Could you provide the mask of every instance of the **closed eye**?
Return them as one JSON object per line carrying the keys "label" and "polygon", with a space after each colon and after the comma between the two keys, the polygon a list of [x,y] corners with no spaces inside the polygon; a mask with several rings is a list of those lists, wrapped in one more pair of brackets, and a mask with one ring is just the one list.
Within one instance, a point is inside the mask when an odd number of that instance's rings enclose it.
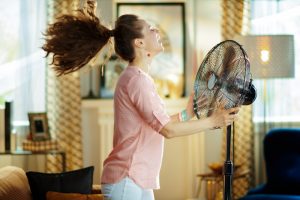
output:
{"label": "closed eye", "polygon": [[152,31],[157,31],[158,29],[154,26],[153,25],[149,25],[149,30]]}

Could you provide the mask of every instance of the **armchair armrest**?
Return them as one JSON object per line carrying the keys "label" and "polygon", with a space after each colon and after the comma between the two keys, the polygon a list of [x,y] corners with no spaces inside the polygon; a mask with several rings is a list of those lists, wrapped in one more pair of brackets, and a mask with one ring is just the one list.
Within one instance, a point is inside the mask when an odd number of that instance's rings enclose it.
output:
{"label": "armchair armrest", "polygon": [[247,195],[258,194],[262,194],[266,193],[267,187],[266,189],[266,184],[263,184],[261,185],[249,190],[247,194]]}

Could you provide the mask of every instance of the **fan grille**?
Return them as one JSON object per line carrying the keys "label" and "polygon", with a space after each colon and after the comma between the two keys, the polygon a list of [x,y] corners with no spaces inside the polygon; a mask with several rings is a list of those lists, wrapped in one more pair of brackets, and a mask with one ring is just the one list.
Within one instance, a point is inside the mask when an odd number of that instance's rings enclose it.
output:
{"label": "fan grille", "polygon": [[[246,53],[240,44],[232,40],[226,40],[213,47],[208,53],[201,64],[196,76],[194,87],[194,108],[197,118],[209,116],[220,106],[225,106],[226,109],[241,105],[243,102],[250,83],[250,64]],[[198,105],[198,100],[204,97],[207,101],[206,105]]]}

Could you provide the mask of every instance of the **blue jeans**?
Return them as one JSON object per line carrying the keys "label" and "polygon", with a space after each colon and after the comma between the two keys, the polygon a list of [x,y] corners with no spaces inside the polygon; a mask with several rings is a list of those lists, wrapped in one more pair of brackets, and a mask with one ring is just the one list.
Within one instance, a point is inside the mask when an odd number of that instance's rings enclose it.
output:
{"label": "blue jeans", "polygon": [[152,189],[144,189],[139,186],[133,182],[134,181],[127,177],[117,183],[113,184],[102,184],[101,186],[101,190],[104,196],[104,200],[154,200],[154,196],[153,191]]}

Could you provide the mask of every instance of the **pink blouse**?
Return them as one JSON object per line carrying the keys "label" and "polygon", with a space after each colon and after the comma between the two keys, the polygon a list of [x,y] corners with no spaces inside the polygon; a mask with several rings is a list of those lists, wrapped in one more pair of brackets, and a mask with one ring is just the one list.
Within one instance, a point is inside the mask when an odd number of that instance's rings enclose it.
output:
{"label": "pink blouse", "polygon": [[104,163],[104,168],[102,174],[101,183],[116,183],[127,176],[144,189],[159,189],[159,174],[161,166],[163,153],[164,137],[158,132],[171,120],[166,112],[164,103],[158,95],[152,78],[140,69],[133,66],[128,66],[123,72],[120,77],[117,84],[114,96],[114,132],[113,149]]}

